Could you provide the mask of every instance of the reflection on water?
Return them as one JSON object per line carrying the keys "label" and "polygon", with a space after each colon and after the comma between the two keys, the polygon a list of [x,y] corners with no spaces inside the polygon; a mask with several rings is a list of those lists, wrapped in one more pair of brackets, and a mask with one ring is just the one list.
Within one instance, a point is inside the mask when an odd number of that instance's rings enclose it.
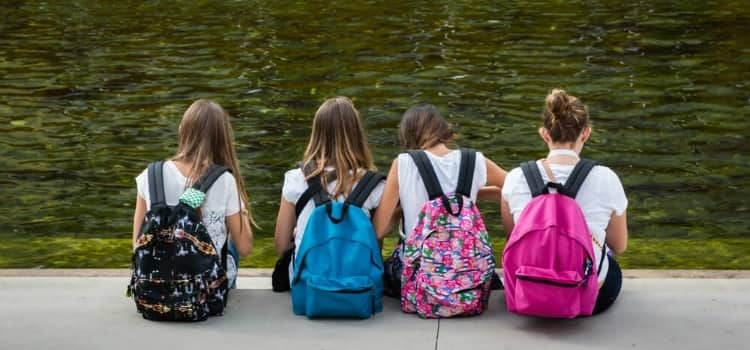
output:
{"label": "reflection on water", "polygon": [[[560,86],[581,97],[591,110],[596,131],[584,154],[610,166],[620,174],[632,204],[629,212],[632,236],[654,238],[737,238],[749,233],[748,204],[750,92],[750,8],[741,1],[664,1],[657,5],[646,2],[597,1],[494,3],[480,1],[394,2],[311,1],[281,4],[273,1],[198,3],[164,1],[74,2],[3,1],[0,5],[0,117],[0,235],[7,237],[129,237],[135,194],[134,177],[149,161],[169,156],[175,148],[178,119],[193,99],[204,97],[217,100],[231,113],[242,167],[264,236],[271,236],[283,173],[302,155],[315,107],[327,96],[351,95],[362,114],[378,165],[384,170],[398,151],[396,127],[402,112],[417,102],[436,103],[458,128],[461,145],[479,148],[506,169],[546,151],[536,134],[543,98],[549,89]],[[499,232],[499,220],[488,220],[492,231]]]}

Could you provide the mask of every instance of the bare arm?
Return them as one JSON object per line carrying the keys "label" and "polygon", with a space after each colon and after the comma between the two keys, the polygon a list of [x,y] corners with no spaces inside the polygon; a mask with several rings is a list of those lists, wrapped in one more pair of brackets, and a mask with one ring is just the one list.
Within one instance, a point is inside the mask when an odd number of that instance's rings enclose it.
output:
{"label": "bare arm", "polygon": [[513,217],[510,211],[508,202],[504,198],[501,204],[501,216],[503,224],[503,227],[507,237],[509,238],[512,231],[514,227]]}
{"label": "bare arm", "polygon": [[137,195],[136,205],[134,213],[133,222],[133,231],[132,238],[133,248],[135,248],[135,243],[137,239],[139,233],[145,216],[146,210],[146,203],[144,199],[139,195]]}
{"label": "bare arm", "polygon": [[230,215],[225,217],[227,228],[239,255],[243,257],[249,255],[252,249],[253,243],[253,234],[251,225],[250,225],[248,217],[244,210],[232,215]]}
{"label": "bare arm", "polygon": [[490,159],[485,157],[487,173],[487,180],[486,185],[479,190],[477,197],[477,201],[488,201],[500,204],[501,198],[501,192],[507,173]]}
{"label": "bare arm", "polygon": [[293,203],[289,202],[282,197],[277,218],[274,240],[276,250],[278,254],[281,254],[292,248],[294,236],[294,230],[296,226],[296,217],[295,206]]}
{"label": "bare arm", "polygon": [[477,201],[485,201],[494,202],[500,204],[501,200],[501,188],[494,186],[485,186],[480,189],[477,195]]}
{"label": "bare arm", "polygon": [[618,216],[613,213],[606,229],[606,243],[615,254],[621,254],[625,252],[627,245],[628,234],[627,229],[627,223],[626,212],[623,212],[623,215]]}
{"label": "bare arm", "polygon": [[377,210],[373,218],[373,223],[378,239],[381,240],[390,232],[396,220],[393,219],[395,214],[399,199],[398,169],[397,159],[392,162],[390,170],[388,174],[383,195]]}
{"label": "bare arm", "polygon": [[486,186],[493,186],[502,189],[507,173],[507,172],[500,167],[491,160],[489,158],[485,158],[486,162],[487,174],[487,181]]}

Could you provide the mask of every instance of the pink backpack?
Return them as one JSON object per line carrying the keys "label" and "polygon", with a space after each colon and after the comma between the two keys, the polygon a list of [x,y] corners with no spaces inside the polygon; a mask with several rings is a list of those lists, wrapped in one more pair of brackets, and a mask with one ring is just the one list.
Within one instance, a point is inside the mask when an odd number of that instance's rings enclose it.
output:
{"label": "pink backpack", "polygon": [[[536,161],[522,162],[521,167],[530,189],[533,198],[523,210],[505,247],[502,260],[506,301],[508,310],[514,313],[536,316],[559,318],[573,318],[580,315],[591,315],[598,295],[598,277],[605,254],[603,246],[602,259],[596,267],[591,235],[583,213],[574,199],[587,175],[596,164],[592,161],[583,159],[578,162],[564,186],[552,182],[544,184]],[[555,188],[558,193],[549,193],[549,187]]]}
{"label": "pink backpack", "polygon": [[429,195],[429,201],[424,204],[413,232],[408,236],[403,248],[403,268],[401,278],[401,305],[404,312],[415,313],[424,318],[439,318],[480,314],[488,305],[491,278],[495,267],[494,255],[483,220],[480,213],[470,197],[476,158],[475,151],[462,149],[458,185],[455,194],[444,195],[429,159],[423,151],[408,152],[416,164]]}

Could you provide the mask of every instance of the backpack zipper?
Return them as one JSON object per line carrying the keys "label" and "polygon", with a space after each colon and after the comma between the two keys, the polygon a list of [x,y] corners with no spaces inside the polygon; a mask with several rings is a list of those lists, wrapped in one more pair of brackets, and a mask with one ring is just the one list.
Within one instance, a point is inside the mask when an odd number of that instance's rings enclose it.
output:
{"label": "backpack zipper", "polygon": [[550,285],[562,287],[570,287],[568,288],[577,287],[584,283],[586,280],[584,279],[583,281],[575,283],[567,283],[551,281],[543,279],[526,276],[521,275],[517,275],[517,279],[522,280],[540,283]]}
{"label": "backpack zipper", "polygon": [[544,279],[538,278],[522,275],[517,275],[517,279],[545,284],[562,287],[577,287],[583,284],[588,281],[588,278],[592,269],[592,264],[590,260],[586,260],[584,267],[584,277],[578,282],[572,283],[568,283],[552,281]]}

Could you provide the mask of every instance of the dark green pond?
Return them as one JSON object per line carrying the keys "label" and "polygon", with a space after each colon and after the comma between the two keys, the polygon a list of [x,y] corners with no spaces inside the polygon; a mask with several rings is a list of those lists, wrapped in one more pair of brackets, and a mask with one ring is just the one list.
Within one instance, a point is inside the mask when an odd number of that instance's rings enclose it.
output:
{"label": "dark green pond", "polygon": [[[407,107],[424,101],[439,106],[461,134],[459,145],[477,148],[508,170],[526,159],[543,156],[547,150],[536,134],[544,97],[552,87],[563,87],[588,103],[596,130],[584,153],[612,167],[620,176],[628,193],[631,246],[623,257],[626,267],[750,268],[750,189],[750,8],[746,1],[524,1],[519,3],[474,1],[225,1],[221,2],[131,1],[0,1],[0,46],[0,230],[0,267],[84,267],[129,266],[128,248],[135,193],[134,178],[150,161],[170,156],[176,147],[176,130],[183,111],[195,98],[213,98],[231,113],[239,157],[260,228],[257,253],[243,264],[268,267],[273,257],[270,245],[283,175],[302,155],[316,107],[328,96],[350,95],[361,112],[376,161],[383,172],[397,152],[397,123]],[[499,250],[502,246],[497,207],[482,205]]]}

